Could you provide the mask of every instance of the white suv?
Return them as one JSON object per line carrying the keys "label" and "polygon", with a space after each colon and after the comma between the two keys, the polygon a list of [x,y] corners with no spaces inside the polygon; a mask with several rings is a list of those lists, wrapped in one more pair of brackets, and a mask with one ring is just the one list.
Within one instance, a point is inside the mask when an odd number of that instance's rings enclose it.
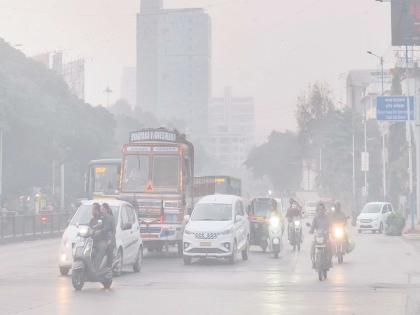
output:
{"label": "white suv", "polygon": [[73,260],[73,248],[77,238],[78,228],[79,225],[88,225],[92,217],[92,207],[93,203],[108,203],[115,219],[116,227],[116,265],[114,269],[115,275],[119,275],[124,266],[131,266],[134,272],[139,272],[142,265],[143,251],[143,247],[138,220],[135,210],[130,203],[124,201],[108,199],[96,200],[83,201],[71,220],[68,227],[65,229],[59,249],[59,270],[62,275],[67,275],[71,268]]}
{"label": "white suv", "polygon": [[359,233],[368,230],[374,233],[378,232],[382,233],[386,225],[386,221],[389,215],[394,212],[391,204],[387,202],[370,202],[365,205],[357,218],[357,228]]}
{"label": "white suv", "polygon": [[248,259],[249,241],[250,230],[248,218],[245,212],[243,202],[241,198],[237,196],[227,195],[211,195],[203,198],[197,203],[190,217],[187,217],[188,222],[185,228],[183,238],[183,250],[184,264],[190,265],[193,258],[208,257],[223,258],[227,258],[231,264],[235,263],[237,255],[241,253],[243,261]]}

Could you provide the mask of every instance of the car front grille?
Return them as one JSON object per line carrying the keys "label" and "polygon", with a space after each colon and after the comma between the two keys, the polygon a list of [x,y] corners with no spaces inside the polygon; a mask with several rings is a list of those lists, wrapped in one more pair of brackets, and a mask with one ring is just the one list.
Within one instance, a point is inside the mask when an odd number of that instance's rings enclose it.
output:
{"label": "car front grille", "polygon": [[361,219],[360,222],[363,223],[370,223],[373,221],[370,219]]}
{"label": "car front grille", "polygon": [[205,240],[212,239],[216,239],[217,237],[217,233],[207,232],[199,232],[194,234],[196,239],[207,239]]}
{"label": "car front grille", "polygon": [[216,248],[193,248],[193,249],[186,251],[189,253],[205,253],[210,254],[225,253],[222,249]]}

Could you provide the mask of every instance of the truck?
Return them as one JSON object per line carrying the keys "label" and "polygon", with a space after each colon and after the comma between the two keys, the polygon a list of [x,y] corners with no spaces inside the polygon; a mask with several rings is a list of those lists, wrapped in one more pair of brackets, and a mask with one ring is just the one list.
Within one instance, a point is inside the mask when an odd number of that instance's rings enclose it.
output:
{"label": "truck", "polygon": [[120,191],[120,197],[132,203],[137,209],[140,225],[140,231],[144,245],[149,251],[157,251],[168,250],[170,246],[177,246],[179,255],[182,255],[182,241],[184,226],[184,217],[193,206],[194,160],[194,145],[187,140],[186,136],[175,130],[164,128],[148,128],[132,132],[130,134],[128,143],[123,146]]}
{"label": "truck", "polygon": [[195,177],[193,190],[194,200],[198,202],[198,199],[207,195],[220,194],[225,194],[241,196],[241,180],[230,176],[220,175],[222,176],[209,176]]}

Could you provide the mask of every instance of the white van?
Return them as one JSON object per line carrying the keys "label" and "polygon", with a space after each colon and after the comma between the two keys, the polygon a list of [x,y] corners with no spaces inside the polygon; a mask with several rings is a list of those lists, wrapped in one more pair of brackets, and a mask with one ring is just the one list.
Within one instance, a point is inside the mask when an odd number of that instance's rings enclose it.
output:
{"label": "white van", "polygon": [[188,221],[184,231],[183,242],[183,255],[185,264],[190,264],[193,258],[208,257],[227,258],[231,264],[235,263],[237,255],[240,253],[243,260],[247,260],[249,247],[250,235],[250,230],[248,218],[245,210],[243,201],[240,197],[231,195],[209,195],[201,199],[194,208],[191,217],[187,217]]}
{"label": "white van", "polygon": [[67,275],[71,268],[73,260],[73,248],[77,238],[78,226],[83,225],[88,225],[92,217],[92,205],[96,203],[102,204],[107,202],[112,210],[116,225],[116,258],[118,263],[114,270],[115,275],[119,275],[125,266],[132,266],[134,272],[139,272],[142,266],[143,250],[142,240],[140,234],[140,230],[136,212],[130,203],[121,200],[106,199],[102,200],[95,200],[83,201],[81,205],[77,210],[63,234],[61,243],[59,247],[59,270],[62,275]]}

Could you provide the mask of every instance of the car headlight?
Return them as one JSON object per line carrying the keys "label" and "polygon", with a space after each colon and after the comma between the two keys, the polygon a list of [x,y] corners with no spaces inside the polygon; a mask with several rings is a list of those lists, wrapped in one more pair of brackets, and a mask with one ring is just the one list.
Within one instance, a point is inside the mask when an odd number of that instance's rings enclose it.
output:
{"label": "car headlight", "polygon": [[186,230],[185,228],[184,233],[188,235],[195,234],[193,232],[187,229]]}
{"label": "car headlight", "polygon": [[299,220],[295,220],[294,223],[295,226],[300,226],[301,222]]}
{"label": "car headlight", "polygon": [[343,238],[344,234],[343,228],[341,227],[336,227],[334,230],[334,234],[335,238],[339,239]]}
{"label": "car headlight", "polygon": [[233,228],[229,228],[229,229],[224,230],[219,233],[221,235],[228,235],[233,233]]}
{"label": "car headlight", "polygon": [[279,226],[280,222],[280,218],[278,217],[271,217],[269,221],[271,226],[275,228]]}
{"label": "car headlight", "polygon": [[78,235],[83,236],[81,237],[87,236],[87,235],[89,232],[89,227],[87,226],[80,226],[78,230]]}

